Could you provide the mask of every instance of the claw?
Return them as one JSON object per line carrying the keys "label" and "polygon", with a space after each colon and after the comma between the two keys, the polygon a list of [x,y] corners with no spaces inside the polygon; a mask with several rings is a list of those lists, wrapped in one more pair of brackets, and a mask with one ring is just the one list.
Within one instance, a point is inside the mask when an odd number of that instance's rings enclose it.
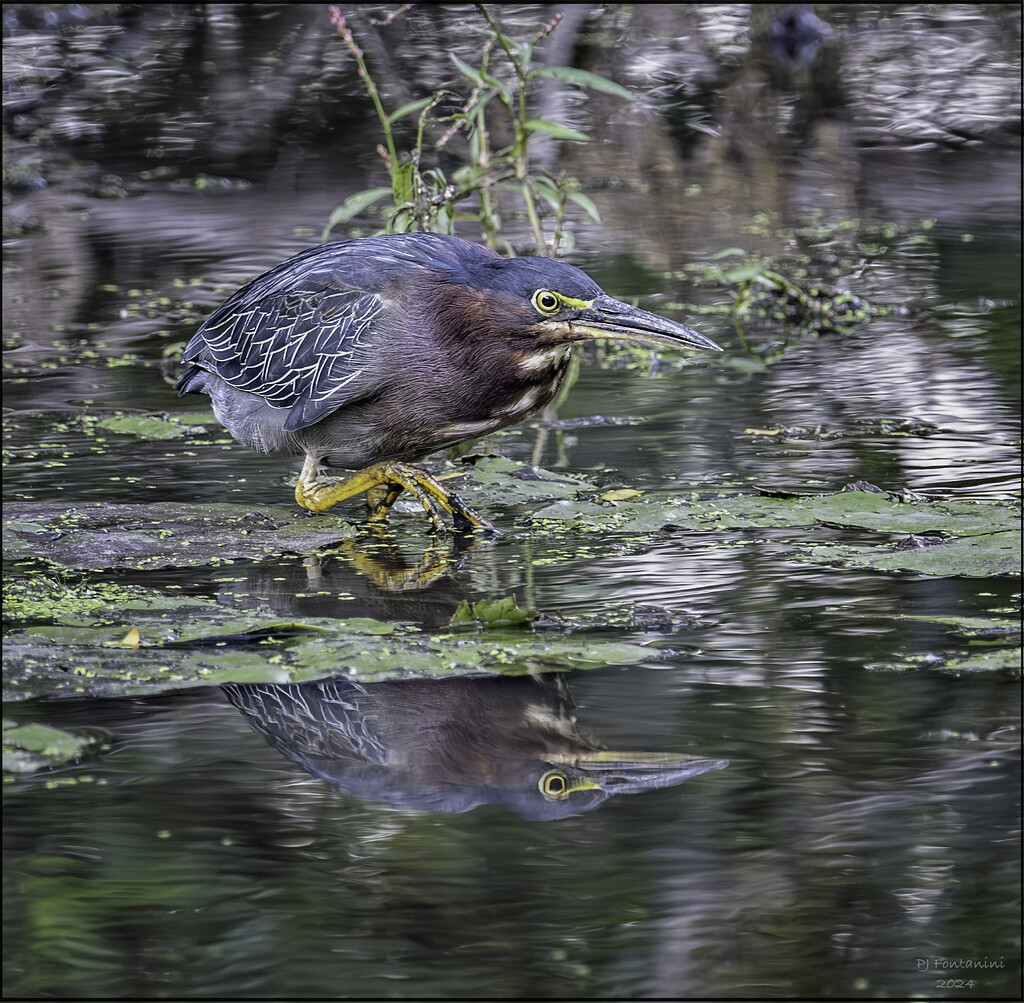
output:
{"label": "claw", "polygon": [[451,515],[455,531],[463,533],[479,530],[489,533],[496,533],[493,526],[460,500],[454,493],[449,492],[430,474],[398,461],[382,461],[337,482],[325,483],[317,481],[318,459],[312,456],[307,456],[295,490],[296,501],[301,506],[315,512],[323,512],[344,500],[365,492],[370,509],[369,520],[372,524],[385,522],[391,508],[403,489],[411,492],[422,504],[437,533],[442,534],[449,532],[443,513]]}

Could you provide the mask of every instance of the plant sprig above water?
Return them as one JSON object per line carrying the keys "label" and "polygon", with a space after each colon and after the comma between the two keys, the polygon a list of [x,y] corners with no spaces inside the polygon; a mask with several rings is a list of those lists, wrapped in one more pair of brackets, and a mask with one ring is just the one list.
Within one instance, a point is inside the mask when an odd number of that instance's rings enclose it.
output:
{"label": "plant sprig above water", "polygon": [[[474,5],[485,26],[476,28],[482,40],[478,66],[473,66],[452,53],[451,60],[464,82],[464,93],[440,90],[388,113],[353,32],[337,7],[331,6],[331,19],[353,57],[381,124],[385,143],[379,146],[392,186],[367,189],[352,195],[332,212],[322,235],[326,240],[333,230],[372,210],[379,214],[385,234],[420,230],[453,234],[456,221],[474,221],[480,225],[481,238],[491,249],[512,252],[503,234],[507,212],[525,215],[539,254],[554,255],[573,240],[565,228],[572,204],[597,222],[599,213],[576,179],[564,173],[553,175],[531,163],[531,149],[539,139],[588,143],[589,136],[571,127],[530,113],[530,99],[543,81],[554,80],[631,100],[630,92],[604,77],[573,67],[536,65],[536,46],[557,28],[563,16],[557,15],[529,40],[517,40],[506,33],[485,5]],[[434,153],[450,152],[451,141],[461,133],[466,143],[466,163],[450,171],[425,163],[427,134],[443,128],[432,148]],[[414,143],[409,151],[400,153],[394,129],[398,122],[417,115]],[[509,139],[506,145],[495,148],[494,136],[497,130]],[[501,193],[513,194],[512,210],[502,203]],[[550,231],[545,231],[545,213],[550,219]],[[438,108],[455,109],[439,115]]]}

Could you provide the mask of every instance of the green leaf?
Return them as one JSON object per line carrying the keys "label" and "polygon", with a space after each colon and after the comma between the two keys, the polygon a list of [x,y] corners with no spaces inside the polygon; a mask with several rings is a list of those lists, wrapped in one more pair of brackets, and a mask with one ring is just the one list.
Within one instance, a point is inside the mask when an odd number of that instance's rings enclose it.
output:
{"label": "green leaf", "polygon": [[393,191],[395,205],[400,206],[413,201],[416,193],[415,176],[415,167],[411,162],[395,165],[392,173]]}
{"label": "green leaf", "polygon": [[362,191],[350,197],[332,211],[324,231],[325,236],[336,226],[350,220],[369,207],[384,198],[390,196],[393,191],[389,188],[375,188]]}
{"label": "green leaf", "polygon": [[1021,621],[1003,618],[927,615],[898,615],[894,619],[938,623],[948,626],[958,635],[972,639],[997,639],[1021,634]]}
{"label": "green leaf", "polygon": [[566,126],[540,119],[532,119],[523,123],[523,128],[532,133],[543,133],[555,139],[584,142],[589,142],[589,136]]}
{"label": "green leaf", "polygon": [[536,614],[532,611],[520,609],[514,597],[510,596],[496,600],[480,600],[473,603],[463,600],[451,618],[450,627],[455,628],[468,626],[485,629],[495,627],[526,626]]}
{"label": "green leaf", "polygon": [[415,113],[428,106],[434,100],[433,96],[405,104],[389,115],[387,119],[388,124],[392,124],[402,118]]}
{"label": "green leaf", "polygon": [[554,211],[559,212],[561,205],[561,200],[556,195],[552,195],[535,189],[535,194],[542,200]]}
{"label": "green leaf", "polygon": [[546,178],[540,177],[535,177],[530,179],[530,185],[537,196],[545,200],[551,207],[557,211],[560,207],[562,203],[562,197],[558,188],[553,182]]}
{"label": "green leaf", "polygon": [[480,88],[485,87],[485,83],[479,71],[470,66],[453,53],[449,53],[450,58],[457,68],[471,83]]}
{"label": "green leaf", "polygon": [[532,185],[538,190],[543,190],[552,195],[558,195],[561,189],[554,179],[546,175],[537,175],[530,178]]}
{"label": "green leaf", "polygon": [[158,440],[179,438],[188,434],[189,429],[181,424],[172,422],[153,416],[131,416],[120,415],[98,421],[96,427],[122,434],[135,435],[145,439]]}
{"label": "green leaf", "polygon": [[752,263],[733,268],[723,273],[723,281],[728,284],[739,283],[755,279],[759,280],[764,278],[764,269],[762,264]]}
{"label": "green leaf", "polygon": [[445,195],[450,186],[449,180],[442,169],[438,168],[432,168],[422,172],[421,176],[421,180],[426,183],[427,193],[433,196],[438,196]]}
{"label": "green leaf", "polygon": [[582,193],[577,191],[570,191],[567,196],[569,200],[578,205],[589,215],[594,222],[600,223],[600,214],[595,204],[589,197]]}
{"label": "green leaf", "polygon": [[633,95],[626,89],[602,76],[584,70],[568,67],[545,67],[530,71],[529,77],[541,77],[556,78],[568,83],[588,88],[627,100],[633,100]]}
{"label": "green leaf", "polygon": [[63,731],[41,723],[32,723],[21,725],[5,720],[3,726],[3,768],[5,773],[30,773],[49,768],[77,759],[91,746],[99,743],[98,737],[86,737]]}
{"label": "green leaf", "polygon": [[488,73],[477,70],[461,60],[451,52],[450,58],[462,74],[479,89],[484,90],[489,89],[497,93],[506,104],[511,102],[511,93],[504,83]]}
{"label": "green leaf", "polygon": [[534,47],[530,42],[524,41],[517,43],[510,39],[508,39],[511,48],[515,48],[519,67],[524,68],[528,67],[532,61]]}
{"label": "green leaf", "polygon": [[495,176],[495,170],[490,166],[467,165],[456,169],[453,175],[453,180],[463,194],[469,193],[468,191],[487,186],[500,178]]}
{"label": "green leaf", "polygon": [[409,232],[413,229],[415,223],[415,219],[408,208],[398,208],[389,221],[387,228],[387,233],[392,234],[399,234]]}

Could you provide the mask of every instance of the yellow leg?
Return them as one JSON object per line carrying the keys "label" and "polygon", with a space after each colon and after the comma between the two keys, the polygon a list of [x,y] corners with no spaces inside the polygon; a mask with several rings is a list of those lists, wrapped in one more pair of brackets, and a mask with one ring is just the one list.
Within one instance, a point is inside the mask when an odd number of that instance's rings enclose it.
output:
{"label": "yellow leg", "polygon": [[381,539],[368,547],[351,540],[343,541],[339,549],[360,576],[369,580],[384,593],[395,594],[426,589],[450,574],[460,554],[477,546],[477,541],[473,538],[464,543],[461,538],[454,543],[432,543],[412,566],[406,563],[406,552],[396,547],[384,530]]}
{"label": "yellow leg", "polygon": [[370,488],[366,493],[366,499],[368,510],[368,518],[370,522],[381,522],[385,521],[390,510],[404,489],[401,485],[385,484]]}
{"label": "yellow leg", "polygon": [[318,460],[315,456],[307,456],[295,490],[296,503],[314,512],[323,512],[344,500],[368,491],[371,507],[370,521],[377,522],[386,520],[388,512],[402,489],[408,490],[420,501],[438,533],[447,531],[441,512],[447,512],[452,518],[456,529],[466,531],[477,528],[494,532],[493,527],[427,473],[398,461],[382,461],[337,482],[323,483],[317,481]]}

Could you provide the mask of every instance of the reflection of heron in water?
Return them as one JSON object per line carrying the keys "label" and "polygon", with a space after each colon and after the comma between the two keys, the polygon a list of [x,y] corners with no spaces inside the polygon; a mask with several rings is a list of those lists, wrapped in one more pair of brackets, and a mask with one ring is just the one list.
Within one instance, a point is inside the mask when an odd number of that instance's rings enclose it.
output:
{"label": "reflection of heron in water", "polygon": [[572,696],[562,675],[393,681],[363,684],[340,678],[301,684],[232,684],[224,687],[231,701],[250,719],[250,724],[278,750],[314,776],[326,780],[346,794],[423,810],[463,812],[483,804],[498,804],[530,819],[549,820],[589,811],[615,795],[674,785],[710,770],[725,767],[726,761],[674,754],[606,751],[578,735]]}

